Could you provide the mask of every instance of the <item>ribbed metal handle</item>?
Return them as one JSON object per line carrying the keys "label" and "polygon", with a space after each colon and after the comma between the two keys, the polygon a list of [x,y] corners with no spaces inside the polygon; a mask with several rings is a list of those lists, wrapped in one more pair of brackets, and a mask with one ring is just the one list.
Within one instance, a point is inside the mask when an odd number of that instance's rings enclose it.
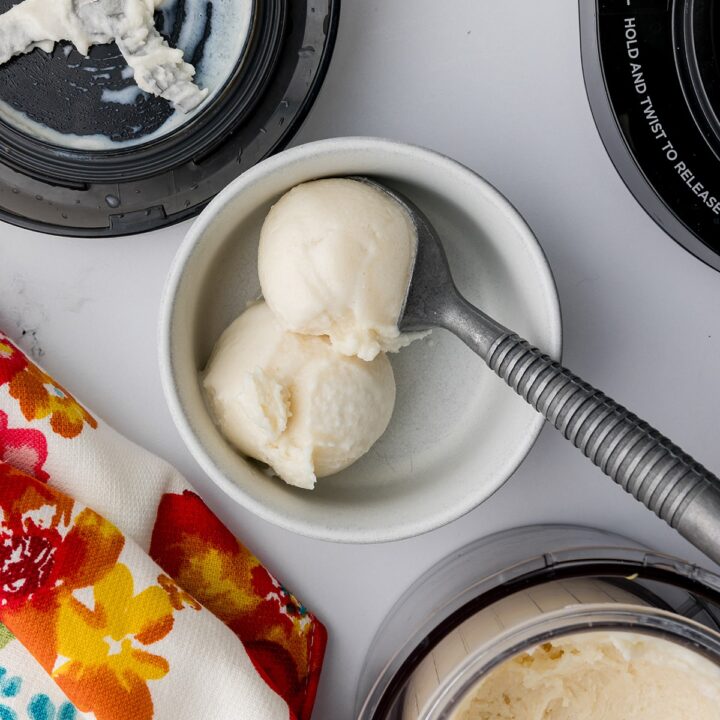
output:
{"label": "ribbed metal handle", "polygon": [[499,336],[487,353],[488,365],[519,394],[541,413],[598,467],[626,490],[716,561],[720,563],[720,480],[649,425],[514,334],[509,333]]}

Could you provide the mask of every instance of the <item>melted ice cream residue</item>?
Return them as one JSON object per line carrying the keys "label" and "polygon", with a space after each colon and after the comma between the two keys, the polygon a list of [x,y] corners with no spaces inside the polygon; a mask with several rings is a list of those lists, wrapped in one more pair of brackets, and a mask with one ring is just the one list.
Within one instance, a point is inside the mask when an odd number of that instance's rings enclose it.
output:
{"label": "melted ice cream residue", "polygon": [[137,86],[142,90],[165,99],[184,112],[189,112],[200,104],[209,92],[193,83],[195,68],[183,60],[183,50],[170,47],[154,25],[154,12],[165,0],[34,0],[25,0],[0,16],[0,65],[17,55],[26,53],[38,47],[50,53],[56,42],[64,40],[72,42],[81,54],[86,55],[92,45],[105,44],[115,41],[132,71]]}

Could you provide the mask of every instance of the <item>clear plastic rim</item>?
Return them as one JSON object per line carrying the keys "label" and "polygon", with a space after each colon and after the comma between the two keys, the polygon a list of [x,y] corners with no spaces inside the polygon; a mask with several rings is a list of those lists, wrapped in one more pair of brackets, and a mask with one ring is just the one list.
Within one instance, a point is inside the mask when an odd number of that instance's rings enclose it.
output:
{"label": "clear plastic rim", "polygon": [[720,667],[720,635],[693,621],[666,611],[630,605],[607,606],[603,605],[589,606],[560,610],[516,627],[499,636],[491,642],[479,647],[456,668],[432,698],[420,720],[447,720],[462,700],[485,675],[503,662],[526,650],[553,639],[579,633],[606,631],[617,631],[654,636],[683,646],[711,660]]}
{"label": "clear plastic rim", "polygon": [[[356,695],[355,716],[360,720],[385,720],[412,674],[422,661],[443,638],[471,615],[517,591],[555,580],[583,577],[624,577],[635,575],[684,592],[706,607],[720,608],[720,576],[675,557],[653,552],[631,539],[600,529],[575,525],[548,524],[511,528],[474,541],[450,554],[429,568],[401,594],[378,629],[369,647]],[[720,628],[720,615],[713,612],[713,624]]]}

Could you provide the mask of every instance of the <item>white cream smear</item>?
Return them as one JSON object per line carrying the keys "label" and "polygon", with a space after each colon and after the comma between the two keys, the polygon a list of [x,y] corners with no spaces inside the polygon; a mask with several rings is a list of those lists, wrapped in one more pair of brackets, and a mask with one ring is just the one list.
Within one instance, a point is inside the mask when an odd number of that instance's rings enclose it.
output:
{"label": "white cream smear", "polygon": [[50,53],[57,42],[65,40],[73,43],[80,53],[86,56],[91,46],[115,41],[133,74],[134,80],[140,89],[169,101],[175,108],[188,112],[198,106],[209,93],[194,83],[195,67],[184,61],[182,50],[170,47],[154,25],[154,11],[164,0],[50,0],[25,0],[0,16],[0,65],[17,55],[26,53],[38,47]]}
{"label": "white cream smear", "polygon": [[212,30],[206,38],[197,70],[182,59],[194,55],[203,38],[207,19],[207,0],[186,0],[184,20],[176,48],[170,47],[154,26],[153,17],[155,10],[162,11],[166,27],[172,27],[175,21],[177,0],[25,0],[0,16],[0,64],[36,48],[51,52],[56,42],[65,40],[73,43],[81,54],[86,54],[92,45],[116,42],[128,65],[123,71],[123,78],[134,77],[137,86],[115,90],[103,90],[101,100],[108,103],[131,104],[144,92],[166,98],[177,109],[160,128],[149,134],[128,140],[116,141],[105,135],[79,135],[61,132],[36,121],[0,99],[0,117],[21,131],[55,145],[86,150],[110,150],[149,142],[169,133],[190,119],[208,97],[212,97],[222,88],[243,53],[249,36],[252,18],[252,3],[248,0],[213,0]]}

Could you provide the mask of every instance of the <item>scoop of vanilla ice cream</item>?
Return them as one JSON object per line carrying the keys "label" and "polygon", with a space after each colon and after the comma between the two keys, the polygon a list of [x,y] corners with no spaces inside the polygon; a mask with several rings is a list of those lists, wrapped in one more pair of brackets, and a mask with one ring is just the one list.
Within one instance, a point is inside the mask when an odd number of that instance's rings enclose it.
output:
{"label": "scoop of vanilla ice cream", "polygon": [[572,635],[554,640],[504,662],[489,673],[469,695],[453,715],[452,720],[595,720],[716,720],[720,715],[720,668],[695,652],[669,641],[647,635],[625,632],[598,632]]}
{"label": "scoop of vanilla ice cream", "polygon": [[212,411],[222,432],[241,452],[269,464],[281,478],[291,485],[312,489],[317,478],[338,472],[365,454],[386,429],[393,411],[395,399],[395,382],[391,366],[385,355],[379,355],[371,363],[336,353],[327,338],[294,334],[283,329],[264,302],[249,308],[227,328],[216,344],[203,381]]}
{"label": "scoop of vanilla ice cream", "polygon": [[334,347],[341,353],[372,361],[382,350],[397,351],[417,336],[401,335],[398,325],[413,267],[417,244],[416,230],[407,212],[385,193],[362,182],[348,179],[326,179],[300,184],[281,197],[268,214],[261,231],[258,264],[260,281],[265,300],[285,328],[300,333],[329,336]]}

